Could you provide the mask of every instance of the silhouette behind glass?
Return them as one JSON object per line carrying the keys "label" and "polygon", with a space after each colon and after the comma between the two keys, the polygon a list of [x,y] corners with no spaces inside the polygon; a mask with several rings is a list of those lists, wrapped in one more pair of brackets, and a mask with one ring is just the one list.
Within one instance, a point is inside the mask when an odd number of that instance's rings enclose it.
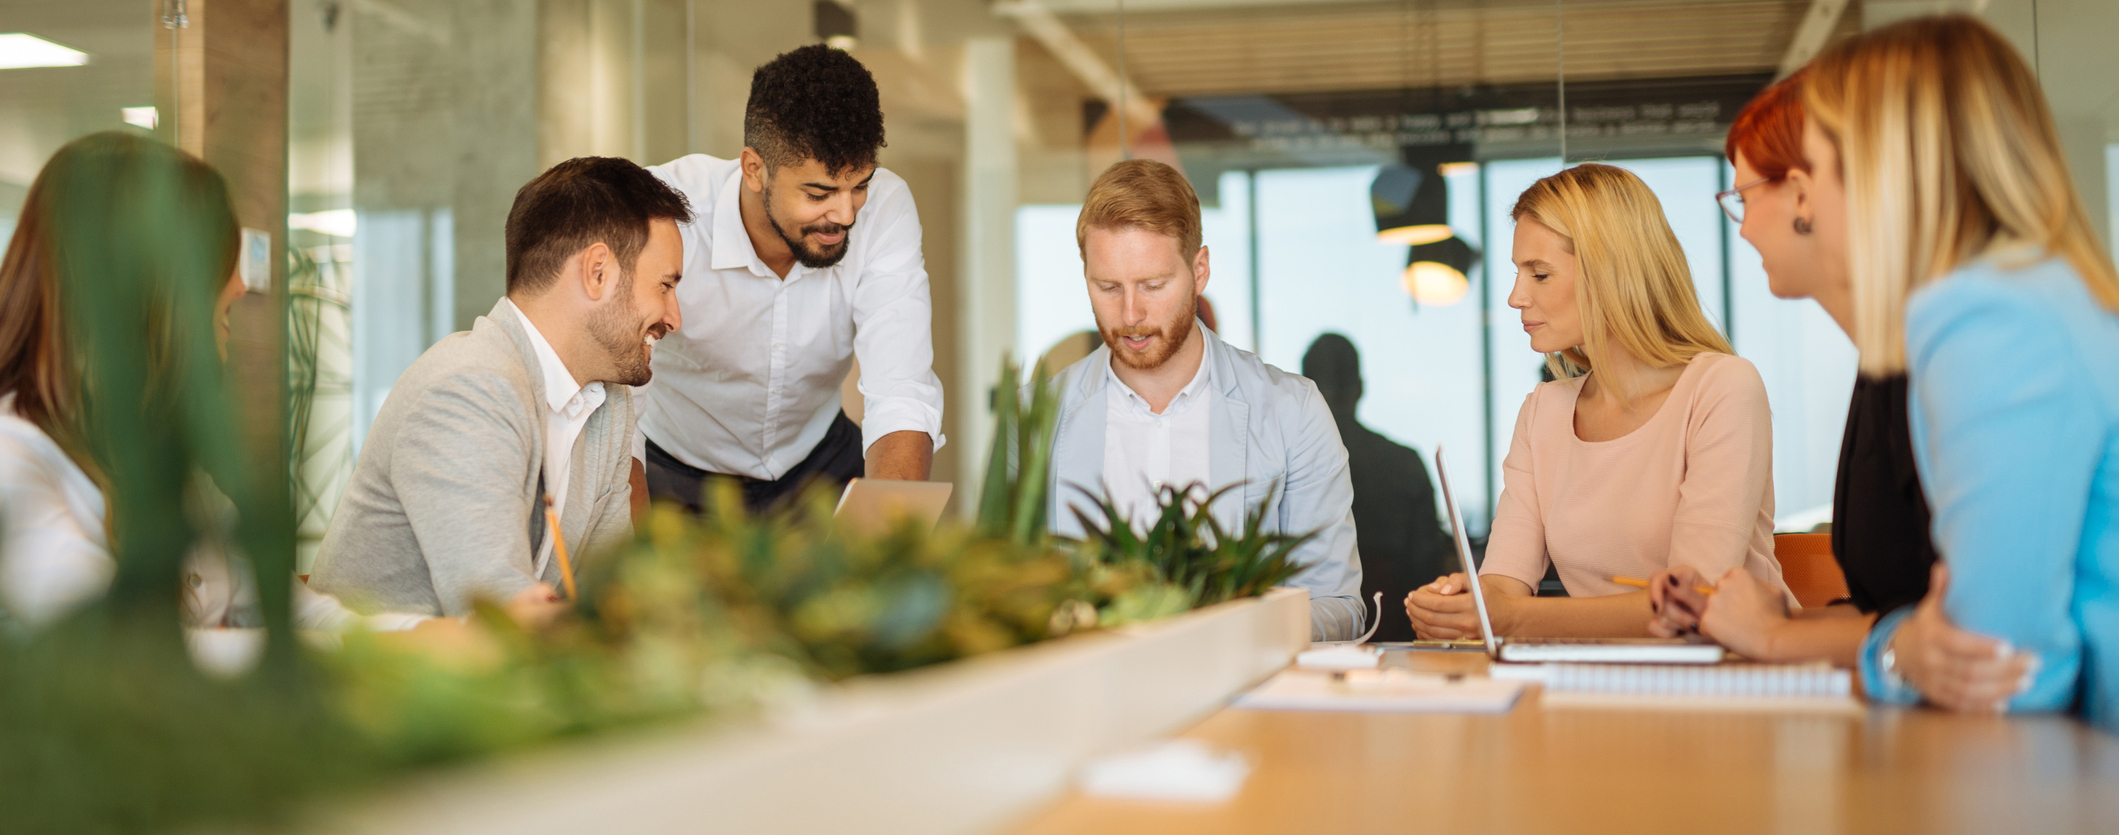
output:
{"label": "silhouette behind glass", "polygon": [[1359,354],[1349,338],[1329,332],[1316,339],[1303,356],[1302,373],[1317,384],[1332,413],[1349,456],[1358,547],[1363,573],[1362,597],[1384,593],[1383,622],[1373,641],[1410,641],[1416,637],[1401,602],[1410,591],[1452,570],[1453,548],[1437,513],[1434,489],[1423,460],[1417,452],[1363,426],[1356,420],[1356,407],[1363,393]]}

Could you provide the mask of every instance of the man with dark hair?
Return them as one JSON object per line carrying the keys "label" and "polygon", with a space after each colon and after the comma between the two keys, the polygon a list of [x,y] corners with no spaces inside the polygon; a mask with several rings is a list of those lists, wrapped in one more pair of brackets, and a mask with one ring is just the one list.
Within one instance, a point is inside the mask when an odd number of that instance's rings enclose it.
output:
{"label": "man with dark hair", "polygon": [[[649,382],[656,341],[682,325],[675,294],[684,266],[679,226],[692,220],[685,197],[633,162],[612,158],[577,158],[555,166],[520,189],[506,222],[506,296],[470,330],[442,338],[400,376],[374,422],[320,551],[310,583],[358,608],[453,616],[466,614],[477,599],[505,601],[540,583],[563,586],[556,544],[569,544],[574,558],[592,557],[631,533],[629,472],[635,421],[632,400],[608,385],[635,386]],[[559,512],[557,543],[546,518],[547,501]]]}
{"label": "man with dark hair", "polygon": [[[1302,359],[1302,374],[1314,382],[1330,410],[1348,454],[1364,600],[1380,590],[1385,601],[1402,601],[1410,591],[1453,571],[1455,556],[1452,544],[1439,519],[1434,488],[1420,453],[1362,425],[1355,416],[1364,388],[1358,351],[1349,339],[1338,333],[1325,333],[1313,342]],[[1385,605],[1374,641],[1408,641],[1416,639],[1412,625],[1401,609]]]}
{"label": "man with dark hair", "polygon": [[[693,155],[649,169],[688,197],[700,216],[683,234],[687,275],[679,296],[685,324],[660,345],[656,384],[641,391],[640,437],[634,453],[645,465],[636,488],[698,510],[705,478],[718,474],[737,478],[752,509],[769,507],[815,479],[843,484],[856,476],[923,481],[942,442],[943,389],[932,368],[931,306],[917,214],[905,181],[876,165],[885,134],[876,83],[862,64],[842,51],[815,44],[785,53],[755,71],[745,118],[745,146],[736,160]],[[839,406],[840,387],[858,357],[865,416],[857,426]]]}

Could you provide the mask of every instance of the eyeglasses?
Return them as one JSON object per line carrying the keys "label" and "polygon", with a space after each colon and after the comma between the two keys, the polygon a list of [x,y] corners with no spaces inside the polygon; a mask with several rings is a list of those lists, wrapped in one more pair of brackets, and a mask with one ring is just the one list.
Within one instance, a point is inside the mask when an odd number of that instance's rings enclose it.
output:
{"label": "eyeglasses", "polygon": [[1742,191],[1769,182],[1774,178],[1762,178],[1750,183],[1717,193],[1715,197],[1717,202],[1727,217],[1733,222],[1741,224],[1743,219],[1745,205],[1742,195]]}

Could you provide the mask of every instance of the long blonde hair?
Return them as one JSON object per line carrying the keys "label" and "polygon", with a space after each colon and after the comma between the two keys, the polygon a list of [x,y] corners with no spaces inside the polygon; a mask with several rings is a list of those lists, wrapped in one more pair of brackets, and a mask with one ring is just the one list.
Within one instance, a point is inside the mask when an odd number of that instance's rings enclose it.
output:
{"label": "long blonde hair", "polygon": [[1556,377],[1573,377],[1594,368],[1615,344],[1650,366],[1667,367],[1687,363],[1701,353],[1735,353],[1700,308],[1685,256],[1653,192],[1632,173],[1615,166],[1586,163],[1543,178],[1522,193],[1510,213],[1515,222],[1532,219],[1566,238],[1580,268],[1574,293],[1583,326],[1584,345],[1548,356],[1548,366]]}
{"label": "long blonde hair", "polygon": [[1805,86],[1805,110],[1838,149],[1847,198],[1849,263],[1854,303],[1854,336],[1863,372],[1880,375],[1902,371],[1906,365],[1904,317],[1908,295],[2002,243],[2022,243],[2066,260],[2105,307],[2119,311],[2119,277],[2090,226],[2066,167],[2051,113],[2034,75],[2013,48],[1987,24],[1963,14],[1910,19],[1844,40],[1815,59]]}

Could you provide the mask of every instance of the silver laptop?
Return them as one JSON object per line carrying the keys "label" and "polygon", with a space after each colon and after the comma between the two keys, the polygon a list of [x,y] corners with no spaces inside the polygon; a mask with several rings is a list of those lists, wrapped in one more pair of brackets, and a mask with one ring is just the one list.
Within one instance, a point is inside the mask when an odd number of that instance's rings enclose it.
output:
{"label": "silver laptop", "polygon": [[850,481],[835,510],[834,516],[841,529],[865,536],[877,536],[885,534],[908,518],[914,520],[924,532],[933,530],[943,514],[953,489],[952,483],[869,479],[856,477]]}
{"label": "silver laptop", "polygon": [[1713,664],[1722,660],[1724,649],[1714,644],[1689,642],[1679,639],[1530,639],[1497,637],[1493,630],[1459,510],[1450,483],[1442,449],[1437,447],[1435,459],[1458,557],[1466,576],[1482,632],[1485,652],[1493,659],[1512,662],[1637,663],[1674,664]]}

